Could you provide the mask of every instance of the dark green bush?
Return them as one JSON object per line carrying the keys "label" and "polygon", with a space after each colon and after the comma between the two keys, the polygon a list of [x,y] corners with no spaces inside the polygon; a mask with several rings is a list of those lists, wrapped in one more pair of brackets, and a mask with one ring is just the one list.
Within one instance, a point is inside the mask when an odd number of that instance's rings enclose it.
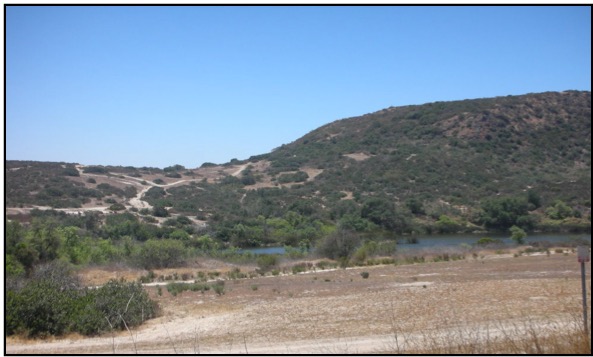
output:
{"label": "dark green bush", "polygon": [[222,280],[218,280],[217,282],[212,285],[212,288],[216,294],[220,296],[225,294],[225,282]]}
{"label": "dark green bush", "polygon": [[8,290],[6,297],[6,335],[21,334],[28,336],[39,336],[60,335],[71,332],[76,332],[86,335],[94,335],[114,329],[119,330],[139,325],[145,321],[158,315],[159,311],[158,305],[150,299],[139,283],[129,283],[122,280],[112,280],[102,287],[94,289],[65,288],[58,282],[52,279],[30,280],[21,290]]}
{"label": "dark green bush", "polygon": [[265,272],[276,266],[278,262],[278,258],[277,255],[267,254],[262,254],[257,257],[257,263],[260,270]]}
{"label": "dark green bush", "polygon": [[185,257],[185,249],[184,245],[181,241],[170,239],[150,239],[143,244],[136,258],[139,265],[146,269],[162,268],[178,266],[182,262]]}
{"label": "dark green bush", "polygon": [[156,303],[150,299],[148,295],[140,283],[134,282],[126,282],[123,280],[116,280],[112,279],[107,284],[96,290],[90,290],[94,296],[94,301],[96,308],[103,314],[103,319],[107,318],[115,329],[125,329],[125,324],[129,327],[139,325],[148,319],[156,317],[159,311]]}
{"label": "dark green bush", "polygon": [[74,302],[76,298],[74,291],[70,290],[61,291],[56,283],[46,280],[32,282],[28,284],[19,292],[11,291],[7,294],[6,317],[7,325],[7,334],[22,333],[28,336],[34,336],[60,335],[70,331],[74,320],[72,319]]}
{"label": "dark green bush", "polygon": [[68,176],[76,177],[80,176],[80,174],[78,170],[76,168],[72,167],[67,167],[62,171],[63,175]]}
{"label": "dark green bush", "polygon": [[332,259],[349,258],[360,243],[360,239],[359,236],[349,231],[339,230],[321,239],[318,243],[316,251],[322,256]]}
{"label": "dark green bush", "polygon": [[83,167],[83,172],[86,173],[105,174],[109,173],[108,172],[108,170],[106,168],[98,166],[88,166],[84,168]]}

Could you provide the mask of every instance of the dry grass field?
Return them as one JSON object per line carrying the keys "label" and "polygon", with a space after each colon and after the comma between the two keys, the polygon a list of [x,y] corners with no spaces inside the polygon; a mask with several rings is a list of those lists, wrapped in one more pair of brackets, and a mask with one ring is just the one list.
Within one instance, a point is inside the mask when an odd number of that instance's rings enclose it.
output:
{"label": "dry grass field", "polygon": [[[174,296],[163,286],[147,286],[150,294],[162,306],[162,315],[133,330],[89,338],[73,335],[45,340],[27,340],[11,337],[6,339],[6,352],[10,354],[84,354],[88,353],[143,354],[264,354],[433,353],[508,353],[590,353],[590,336],[583,336],[580,267],[573,252],[517,256],[491,252],[463,260],[404,265],[383,265],[260,277],[225,281],[225,293],[185,291]],[[83,272],[87,284],[99,284],[113,277],[124,277],[131,280],[147,272],[115,268],[111,270],[88,270]],[[195,266],[177,270],[178,274],[201,270],[230,270],[230,266],[214,261],[205,261]],[[591,274],[587,263],[588,309],[590,322]],[[174,269],[166,272],[156,271],[156,275],[173,273]],[[247,272],[254,268],[245,266],[240,269]],[[368,278],[363,278],[360,272],[369,272]]]}

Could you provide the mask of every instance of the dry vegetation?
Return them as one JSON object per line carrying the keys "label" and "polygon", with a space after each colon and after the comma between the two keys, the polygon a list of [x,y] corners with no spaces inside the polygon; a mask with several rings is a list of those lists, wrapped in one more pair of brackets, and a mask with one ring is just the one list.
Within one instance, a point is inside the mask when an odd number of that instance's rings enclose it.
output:
{"label": "dry vegetation", "polygon": [[[407,265],[370,266],[225,281],[225,294],[186,291],[173,297],[163,285],[146,287],[163,309],[163,315],[131,331],[91,338],[70,335],[61,339],[26,341],[13,337],[7,338],[6,353],[144,353],[235,353],[263,354],[270,353],[427,353],[433,354],[486,353],[553,353],[590,353],[590,336],[584,336],[582,330],[580,270],[574,253],[555,253],[549,254],[513,256],[482,252],[465,260]],[[82,272],[88,284],[100,283],[115,276],[133,279],[146,273],[119,267],[108,271],[88,269]],[[235,268],[216,261],[204,261],[185,269],[154,271],[156,275],[217,270],[223,272]],[[591,286],[590,268],[587,264],[587,287]],[[255,267],[242,266],[241,271],[248,272]],[[367,279],[361,276],[362,271],[370,273]],[[588,290],[588,308],[590,313],[590,294]]]}

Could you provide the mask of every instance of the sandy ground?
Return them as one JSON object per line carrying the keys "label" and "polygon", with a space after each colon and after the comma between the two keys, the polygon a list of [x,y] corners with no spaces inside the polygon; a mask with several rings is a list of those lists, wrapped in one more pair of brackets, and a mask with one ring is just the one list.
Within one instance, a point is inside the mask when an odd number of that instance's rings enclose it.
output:
{"label": "sandy ground", "polygon": [[[74,335],[48,340],[25,340],[11,337],[6,340],[6,352],[10,354],[70,354],[97,353],[184,354],[207,353],[235,354],[308,353],[390,353],[411,351],[429,336],[444,343],[461,342],[468,337],[505,335],[509,331],[526,334],[534,327],[547,329],[553,333],[579,321],[582,311],[580,268],[574,253],[512,257],[508,255],[494,255],[462,261],[366,267],[310,272],[302,274],[226,281],[225,294],[220,297],[211,291],[203,293],[186,291],[174,297],[163,288],[161,296],[157,295],[157,286],[146,287],[153,298],[158,299],[164,314],[133,330],[89,338]],[[112,274],[133,278],[135,272],[115,269],[101,276],[97,271],[95,279],[107,279]],[[588,304],[590,313],[590,262],[587,269]],[[218,263],[205,261],[203,267],[213,268]],[[363,271],[369,272],[369,279],[363,279],[361,275]],[[86,270],[85,275],[90,276],[94,272]]]}

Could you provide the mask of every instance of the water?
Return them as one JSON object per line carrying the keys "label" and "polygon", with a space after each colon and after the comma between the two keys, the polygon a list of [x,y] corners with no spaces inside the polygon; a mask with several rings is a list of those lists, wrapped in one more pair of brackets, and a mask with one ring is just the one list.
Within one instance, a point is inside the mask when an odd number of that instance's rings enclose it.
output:
{"label": "water", "polygon": [[[415,250],[431,248],[447,248],[460,247],[462,244],[473,245],[480,239],[486,237],[495,239],[499,239],[506,245],[513,245],[516,243],[507,235],[483,234],[467,234],[465,235],[457,234],[455,235],[419,235],[414,237],[418,239],[418,243],[414,244],[405,244],[405,237],[398,242],[398,250]],[[554,243],[563,242],[570,242],[576,239],[583,239],[591,243],[591,234],[544,234],[530,234],[525,239],[526,244],[533,242],[543,242],[545,241]]]}
{"label": "water", "polygon": [[240,251],[245,252],[250,252],[254,254],[281,254],[279,255],[285,254],[285,248],[283,247],[267,247],[263,248],[257,248],[243,249]]}
{"label": "water", "polygon": [[[506,235],[482,234],[455,234],[451,235],[423,235],[411,236],[417,239],[418,243],[414,244],[405,244],[406,237],[401,237],[398,241],[397,249],[400,251],[408,251],[438,248],[459,248],[462,244],[473,245],[481,238],[488,237],[495,239],[499,239],[504,243],[511,246],[516,243]],[[575,239],[583,239],[587,241],[591,244],[591,234],[545,234],[532,234],[527,236],[525,240],[526,244],[533,242],[543,242],[545,241],[554,243],[563,242],[570,242]],[[285,254],[285,247],[266,247],[264,248],[255,248],[241,250],[257,254]]]}

